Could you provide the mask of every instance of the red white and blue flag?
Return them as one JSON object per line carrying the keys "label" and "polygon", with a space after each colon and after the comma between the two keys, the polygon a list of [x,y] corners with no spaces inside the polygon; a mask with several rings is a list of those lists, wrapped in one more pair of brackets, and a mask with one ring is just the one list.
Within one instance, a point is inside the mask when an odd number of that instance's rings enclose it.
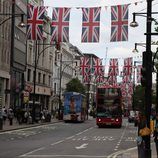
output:
{"label": "red white and blue flag", "polygon": [[84,42],[99,42],[100,30],[100,15],[101,7],[95,7],[93,8],[82,8],[82,36],[81,41]]}
{"label": "red white and blue flag", "polygon": [[129,82],[131,83],[128,83],[128,93],[132,95],[133,93],[133,82]]}
{"label": "red white and blue flag", "polygon": [[93,63],[92,67],[94,71],[94,73],[93,71],[94,75],[99,75],[103,76],[104,74],[104,66],[102,64],[102,59],[98,58],[93,58]]}
{"label": "red white and blue flag", "polygon": [[124,78],[123,79],[122,82],[125,83],[130,83],[131,81],[131,75],[126,75],[122,77]]}
{"label": "red white and blue flag", "polygon": [[112,58],[114,59],[110,59],[109,73],[108,75],[111,76],[115,76],[119,75],[118,63],[118,59],[116,58]]}
{"label": "red white and blue flag", "polygon": [[105,82],[104,77],[104,75],[100,75],[96,77],[96,83],[104,83]]}
{"label": "red white and blue flag", "polygon": [[46,9],[46,7],[42,6],[33,6],[30,4],[28,4],[28,8],[27,21],[27,39],[32,40],[42,40],[43,38],[43,26],[44,16]]}
{"label": "red white and blue flag", "polygon": [[127,5],[123,5],[111,6],[111,42],[120,41],[128,41],[128,8],[129,4],[125,4]]}
{"label": "red white and blue flag", "polygon": [[51,41],[56,41],[58,45],[59,44],[61,43],[59,42],[69,42],[69,24],[70,12],[71,8],[53,8],[52,18],[51,31],[52,36]]}
{"label": "red white and blue flag", "polygon": [[89,73],[85,72],[85,74],[83,76],[83,82],[85,83],[89,83],[90,81],[90,77]]}
{"label": "red white and blue flag", "polygon": [[132,75],[132,71],[133,65],[132,67],[133,59],[131,56],[130,58],[128,58],[124,59],[123,73],[123,75],[128,75],[126,76],[131,75]]}
{"label": "red white and blue flag", "polygon": [[88,74],[90,70],[90,62],[89,64],[90,61],[88,57],[81,57],[80,60],[80,67],[81,73],[84,77],[84,75],[88,75]]}
{"label": "red white and blue flag", "polygon": [[112,75],[108,77],[108,83],[111,85],[116,85],[117,83],[117,77]]}

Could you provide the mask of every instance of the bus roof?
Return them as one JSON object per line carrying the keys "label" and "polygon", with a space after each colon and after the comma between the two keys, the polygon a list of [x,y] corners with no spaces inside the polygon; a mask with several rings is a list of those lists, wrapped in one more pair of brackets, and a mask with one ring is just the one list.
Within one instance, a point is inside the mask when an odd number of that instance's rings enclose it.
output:
{"label": "bus roof", "polygon": [[100,85],[102,86],[98,86],[97,88],[120,88],[120,85]]}
{"label": "bus roof", "polygon": [[77,92],[65,92],[64,95],[79,95],[86,96],[82,94]]}

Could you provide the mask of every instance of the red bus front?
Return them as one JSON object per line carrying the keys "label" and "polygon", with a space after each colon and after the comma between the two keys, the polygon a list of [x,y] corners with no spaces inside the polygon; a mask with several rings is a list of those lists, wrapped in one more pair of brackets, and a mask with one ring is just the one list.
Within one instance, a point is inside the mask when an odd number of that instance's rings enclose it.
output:
{"label": "red bus front", "polygon": [[99,127],[106,125],[114,125],[120,127],[122,126],[122,101],[121,92],[120,88],[112,87],[98,87],[97,90],[97,94],[96,98],[97,106],[96,123]]}

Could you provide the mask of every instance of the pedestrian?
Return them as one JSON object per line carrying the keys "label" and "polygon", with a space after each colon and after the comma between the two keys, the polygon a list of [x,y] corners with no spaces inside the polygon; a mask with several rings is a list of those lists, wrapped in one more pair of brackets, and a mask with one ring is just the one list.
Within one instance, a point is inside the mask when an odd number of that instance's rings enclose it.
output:
{"label": "pedestrian", "polygon": [[157,127],[155,127],[153,135],[156,149],[157,157],[158,158],[158,125],[155,126]]}
{"label": "pedestrian", "polygon": [[7,108],[6,110],[5,105],[2,109],[2,114],[3,120],[3,124],[5,124],[7,117]]}
{"label": "pedestrian", "polygon": [[139,115],[138,126],[138,137],[139,141],[137,141],[138,151],[138,158],[144,158],[145,156],[145,143],[147,138],[146,137],[148,136],[141,136],[140,133],[140,129],[144,129],[142,128],[146,127],[147,123],[145,115],[140,113]]}
{"label": "pedestrian", "polygon": [[9,124],[12,125],[13,125],[13,118],[14,116],[12,108],[9,108],[8,113]]}

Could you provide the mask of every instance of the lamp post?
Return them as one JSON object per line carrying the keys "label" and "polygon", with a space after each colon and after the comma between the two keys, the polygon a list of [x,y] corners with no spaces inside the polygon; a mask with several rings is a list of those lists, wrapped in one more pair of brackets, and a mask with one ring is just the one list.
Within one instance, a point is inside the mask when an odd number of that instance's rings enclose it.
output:
{"label": "lamp post", "polygon": [[[33,98],[32,113],[32,123],[36,122],[35,121],[35,108],[36,94],[36,80],[37,68],[39,59],[41,55],[42,54],[43,54],[45,50],[53,46],[54,45],[56,44],[48,44],[50,43],[46,44],[43,44],[37,43],[37,40],[35,45],[36,49],[35,47],[35,53],[34,68],[33,83]],[[47,47],[45,47],[40,53],[39,52],[37,56],[37,46],[39,45],[47,45]]]}
{"label": "lamp post", "polygon": [[[72,65],[74,61],[73,60],[69,61],[63,61],[62,59],[62,55],[61,53],[60,62],[60,70],[59,85],[59,106],[58,117],[59,115],[58,119],[61,120],[63,119],[62,109],[63,111],[62,106],[61,96],[62,88],[62,78],[65,68],[71,65],[71,63]],[[63,65],[63,63],[68,63],[70,64],[65,64],[64,68]]]}
{"label": "lamp post", "polygon": [[132,97],[133,103],[132,102],[133,106],[133,111],[134,109],[134,97],[135,83],[135,74],[136,64],[138,63],[142,63],[142,61],[134,61],[134,66],[133,79],[133,99]]}
{"label": "lamp post", "polygon": [[[147,125],[150,129],[150,124],[151,106],[151,101],[152,103],[151,97],[152,79],[152,60],[151,43],[151,24],[152,20],[155,20],[152,18],[152,14],[158,14],[156,13],[158,12],[154,12],[152,13],[152,0],[147,0],[147,13],[137,13],[133,14],[133,21],[134,22],[130,23],[130,26],[134,27],[138,26],[135,21],[135,16],[136,14],[140,16],[146,17],[146,49],[145,56],[146,64],[145,62],[146,76],[145,93],[145,113],[147,121]],[[147,158],[151,158],[151,150],[150,139],[150,135],[146,137],[145,144],[145,157]]]}

